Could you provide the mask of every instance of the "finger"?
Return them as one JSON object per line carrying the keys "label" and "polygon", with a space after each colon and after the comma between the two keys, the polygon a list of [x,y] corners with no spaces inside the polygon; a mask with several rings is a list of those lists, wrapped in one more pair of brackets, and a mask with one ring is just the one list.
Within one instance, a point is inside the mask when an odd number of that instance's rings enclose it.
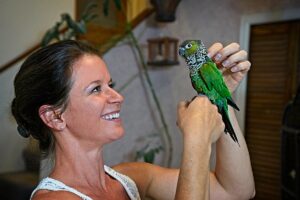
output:
{"label": "finger", "polygon": [[209,57],[211,58],[215,56],[217,52],[221,50],[223,47],[223,45],[221,43],[217,42],[218,43],[214,43],[209,49],[208,47],[208,57]]}
{"label": "finger", "polygon": [[198,94],[198,95],[193,97],[188,103],[187,101],[187,105],[188,105],[193,101],[196,99],[200,99],[202,97],[208,97],[204,94],[200,94],[202,93]]}
{"label": "finger", "polygon": [[238,52],[240,48],[240,45],[236,43],[232,43],[228,45],[219,51],[213,58],[214,61],[218,63],[221,63],[223,61],[229,56],[233,54]]}
{"label": "finger", "polygon": [[241,62],[236,65],[230,69],[232,73],[233,72],[236,73],[236,72],[240,72],[245,73],[250,70],[251,64],[249,61],[243,61],[245,62]]}
{"label": "finger", "polygon": [[226,67],[225,67],[220,63],[221,64],[217,64],[218,69],[223,73],[226,71],[228,71],[228,69],[230,69],[236,65],[238,64],[236,63],[232,63],[230,66]]}
{"label": "finger", "polygon": [[233,67],[236,63],[239,63],[243,61],[246,61],[247,57],[247,52],[243,50],[239,51],[238,52],[233,54],[223,61],[222,64],[223,67],[229,68]]}
{"label": "finger", "polygon": [[197,95],[199,96],[195,96],[197,97],[192,100],[194,101],[189,102],[189,106],[188,104],[189,107],[195,106],[201,108],[198,106],[203,105],[204,105],[209,102],[210,105],[210,101],[209,98],[205,95]]}

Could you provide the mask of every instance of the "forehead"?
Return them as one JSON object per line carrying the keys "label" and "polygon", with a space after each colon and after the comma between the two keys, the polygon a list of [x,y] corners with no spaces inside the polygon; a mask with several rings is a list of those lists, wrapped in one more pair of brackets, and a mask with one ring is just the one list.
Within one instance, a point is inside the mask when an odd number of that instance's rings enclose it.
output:
{"label": "forehead", "polygon": [[72,79],[74,86],[78,84],[84,84],[84,85],[88,84],[93,81],[99,80],[102,81],[106,81],[106,79],[110,80],[110,75],[106,65],[104,61],[98,56],[94,55],[90,55],[86,54],[88,55],[84,55],[78,60],[74,63],[73,68]]}

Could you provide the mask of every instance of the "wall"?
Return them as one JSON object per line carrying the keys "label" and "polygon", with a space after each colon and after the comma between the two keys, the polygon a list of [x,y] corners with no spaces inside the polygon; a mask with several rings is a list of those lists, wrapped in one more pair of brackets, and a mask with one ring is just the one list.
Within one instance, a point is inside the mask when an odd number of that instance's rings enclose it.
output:
{"label": "wall", "polygon": [[[159,24],[154,21],[152,16],[136,28],[135,33],[141,44],[145,46],[147,39],[164,35],[179,38],[180,41],[190,38],[202,39],[208,46],[217,41],[227,44],[233,41],[239,41],[241,17],[245,15],[266,12],[274,13],[283,10],[300,7],[300,0],[290,0],[247,0],[243,1],[227,0],[222,1],[214,0],[184,0],[179,5],[176,15],[177,19],[174,23],[166,24]],[[105,153],[106,164],[111,165],[124,161],[134,160],[135,152],[145,144],[145,139],[152,141],[149,135],[162,126],[157,118],[157,112],[147,88],[139,74],[136,60],[125,40],[105,54],[104,58],[111,72],[112,77],[116,83],[116,89],[120,89],[130,78],[135,77],[121,93],[126,97],[121,113],[126,131],[124,139],[107,146]],[[66,11],[72,12],[74,6],[73,1],[47,1],[42,3],[37,0],[28,0],[20,6],[16,0],[11,1],[0,1],[1,47],[0,62],[4,63],[17,54],[36,43],[42,35],[43,31],[59,19],[59,14]],[[174,150],[172,166],[179,166],[182,147],[181,135],[176,126],[176,106],[179,101],[193,97],[195,93],[191,87],[188,72],[180,58],[180,65],[161,69],[150,69],[150,75],[155,89],[161,102],[170,131]],[[0,75],[1,100],[0,105],[0,126],[2,131],[0,137],[0,172],[21,169],[23,164],[20,155],[21,151],[25,144],[24,140],[17,135],[15,125],[9,114],[9,105],[13,94],[12,89],[12,80],[18,66]],[[165,164],[162,153],[155,162]],[[159,143],[156,138],[154,143]]]}
{"label": "wall", "polygon": [[[58,0],[49,0],[45,1],[33,0],[20,1],[16,0],[0,0],[0,24],[1,30],[0,45],[0,66],[6,63],[16,56],[22,53],[29,48],[37,44],[41,39],[46,30],[52,26],[56,21],[60,20],[60,13],[67,12],[73,15],[74,13],[74,0],[66,0],[62,1]],[[24,166],[21,153],[28,141],[20,136],[18,135],[15,122],[10,113],[10,104],[14,95],[13,90],[13,79],[20,65],[20,63],[6,71],[0,75],[0,125],[1,129],[0,134],[0,172],[23,170]]]}
{"label": "wall", "polygon": [[[221,42],[226,45],[232,42],[240,42],[240,27],[243,16],[259,13],[269,13],[269,15],[280,15],[281,12],[286,13],[290,9],[300,8],[300,1],[282,0],[267,0],[269,1],[249,0],[242,1],[228,0],[221,1],[215,0],[183,0],[179,5],[176,15],[177,18],[175,22],[167,24],[158,23],[154,22],[154,16],[149,17],[147,21],[139,26],[135,31],[141,44],[145,46],[148,38],[162,36],[168,36],[175,37],[182,41],[186,39],[202,39],[208,46],[217,41]],[[159,122],[153,122],[153,113],[156,109],[150,96],[150,100],[145,98],[146,95],[144,91],[141,79],[136,79],[122,92],[125,97],[122,114],[124,120],[127,133],[123,140],[110,145],[107,149],[106,157],[108,164],[117,164],[120,160],[125,161],[132,159],[136,146],[134,142],[139,138],[149,134],[153,131],[153,127],[160,127]],[[182,140],[181,135],[176,126],[176,106],[179,101],[185,99],[190,99],[195,94],[191,86],[188,75],[188,71],[182,59],[180,59],[180,65],[159,69],[150,69],[151,78],[163,108],[172,137],[173,148],[173,159],[172,166],[179,166],[182,147]],[[131,76],[137,73],[137,66],[129,47],[122,43],[107,53],[104,58],[110,68],[113,79],[121,86]],[[246,87],[240,87],[237,96],[246,92]],[[238,99],[239,107],[244,108],[244,101]],[[243,112],[241,112],[239,120],[243,123]],[[163,164],[166,162],[160,158],[157,162]],[[119,152],[114,155],[114,151]]]}

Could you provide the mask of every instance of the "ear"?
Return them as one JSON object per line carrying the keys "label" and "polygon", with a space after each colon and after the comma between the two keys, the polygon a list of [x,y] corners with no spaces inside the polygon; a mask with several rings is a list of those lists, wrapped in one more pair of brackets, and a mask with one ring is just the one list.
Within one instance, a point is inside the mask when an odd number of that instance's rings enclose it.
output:
{"label": "ear", "polygon": [[61,115],[59,109],[54,109],[52,106],[48,105],[42,105],[39,109],[39,115],[42,120],[48,127],[57,131],[61,131],[66,127],[66,123],[65,122],[61,117]]}

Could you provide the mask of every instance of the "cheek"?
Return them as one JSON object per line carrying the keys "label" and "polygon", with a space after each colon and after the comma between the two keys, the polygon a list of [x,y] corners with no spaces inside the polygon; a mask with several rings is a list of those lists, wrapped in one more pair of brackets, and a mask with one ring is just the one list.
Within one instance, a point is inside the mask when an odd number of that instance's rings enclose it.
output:
{"label": "cheek", "polygon": [[89,102],[87,102],[82,101],[77,103],[75,102],[72,104],[70,106],[67,113],[66,111],[66,113],[69,123],[76,125],[76,124],[82,126],[82,128],[87,127],[88,127],[90,123],[95,123],[95,121],[99,121],[101,118],[101,114],[104,108],[103,103],[101,102],[97,103]]}

